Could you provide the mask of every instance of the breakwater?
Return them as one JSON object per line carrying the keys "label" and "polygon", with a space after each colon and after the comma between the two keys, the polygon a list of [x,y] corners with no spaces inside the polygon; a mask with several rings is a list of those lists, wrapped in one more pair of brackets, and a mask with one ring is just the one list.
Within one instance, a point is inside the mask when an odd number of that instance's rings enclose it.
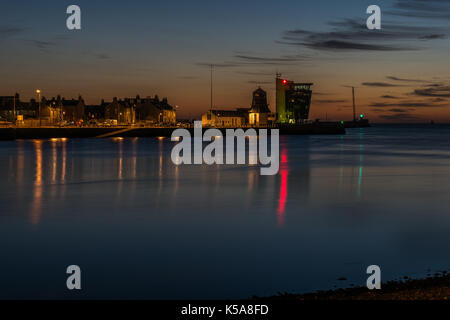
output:
{"label": "breakwater", "polygon": [[[177,127],[85,127],[81,128],[77,127],[40,127],[34,128],[12,127],[0,128],[0,140],[33,139],[70,138],[99,138],[122,137],[170,137],[173,131]],[[312,124],[285,126],[276,127],[280,130],[280,135],[334,134],[345,134],[345,128],[337,124],[316,124]],[[193,134],[193,128],[185,128]],[[219,128],[224,134],[227,128]],[[254,128],[258,130],[263,128]],[[202,129],[207,131],[207,128]],[[267,131],[270,135],[270,130]],[[244,128],[246,131],[248,128]]]}

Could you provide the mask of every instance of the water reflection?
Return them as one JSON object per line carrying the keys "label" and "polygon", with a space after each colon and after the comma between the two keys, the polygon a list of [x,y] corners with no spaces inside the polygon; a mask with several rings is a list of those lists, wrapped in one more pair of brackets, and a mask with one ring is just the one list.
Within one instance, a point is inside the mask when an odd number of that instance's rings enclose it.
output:
{"label": "water reflection", "polygon": [[[87,191],[102,197],[111,193],[116,194],[113,203],[118,207],[140,202],[151,211],[169,211],[192,204],[196,201],[206,208],[221,208],[219,203],[226,197],[245,211],[252,211],[257,206],[271,209],[278,225],[284,225],[289,197],[288,188],[289,180],[295,180],[292,193],[296,196],[291,200],[306,202],[309,188],[309,177],[308,156],[305,152],[301,157],[302,169],[292,171],[289,164],[287,143],[282,144],[280,152],[280,168],[278,176],[260,176],[259,166],[238,165],[234,166],[222,165],[195,165],[177,166],[172,163],[170,153],[174,142],[161,139],[116,139],[84,141],[61,139],[42,140],[18,142],[15,156],[17,160],[16,179],[18,189],[26,191],[26,187],[19,189],[20,184],[27,180],[26,169],[28,163],[24,159],[27,148],[32,145],[33,165],[33,180],[29,216],[33,224],[38,224],[45,213],[42,208],[59,204],[64,209],[66,205],[64,201],[78,196],[76,203],[67,202],[68,206],[78,206],[82,203],[93,203],[97,200]],[[68,188],[78,190],[77,193],[66,194]],[[144,186],[145,192],[137,188],[138,183]],[[298,155],[294,161],[299,162]]]}
{"label": "water reflection", "polygon": [[[18,141],[17,142],[17,159],[16,178],[16,183],[19,187],[23,182],[24,164],[24,143],[22,140]],[[22,189],[21,187],[18,188],[20,192]]]}
{"label": "water reflection", "polygon": [[282,226],[285,222],[285,208],[288,195],[288,177],[289,171],[288,160],[287,149],[284,144],[281,147],[281,155],[279,173],[281,176],[281,181],[279,197],[277,217],[278,225]]}
{"label": "water reflection", "polygon": [[35,152],[35,171],[33,191],[33,195],[31,205],[30,220],[33,225],[37,225],[40,220],[42,212],[42,195],[43,191],[42,172],[42,146],[43,142],[40,140],[33,141]]}
{"label": "water reflection", "polygon": [[358,199],[361,195],[361,187],[363,171],[364,150],[364,131],[360,129],[359,138],[359,163],[358,182],[358,186],[357,191]]}

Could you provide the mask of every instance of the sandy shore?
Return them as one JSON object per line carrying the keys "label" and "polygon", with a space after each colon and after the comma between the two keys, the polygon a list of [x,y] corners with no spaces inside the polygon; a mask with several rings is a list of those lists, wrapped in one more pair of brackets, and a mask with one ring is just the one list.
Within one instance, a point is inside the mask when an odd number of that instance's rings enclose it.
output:
{"label": "sandy shore", "polygon": [[398,281],[390,281],[382,284],[382,289],[378,290],[369,290],[365,287],[361,287],[326,291],[319,291],[315,293],[299,294],[280,294],[272,299],[290,299],[306,301],[313,300],[450,300],[450,275],[445,271],[434,276],[423,279],[411,279],[407,277]]}

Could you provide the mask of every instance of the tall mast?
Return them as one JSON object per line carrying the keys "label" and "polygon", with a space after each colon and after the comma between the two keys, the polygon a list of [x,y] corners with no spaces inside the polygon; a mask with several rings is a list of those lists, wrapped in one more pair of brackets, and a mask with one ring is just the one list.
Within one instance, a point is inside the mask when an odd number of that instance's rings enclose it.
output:
{"label": "tall mast", "polygon": [[213,64],[211,64],[210,69],[210,88],[211,90],[210,95],[210,109],[212,112],[213,106]]}
{"label": "tall mast", "polygon": [[356,111],[355,102],[355,98],[354,87],[352,87],[353,104],[353,121],[356,121]]}

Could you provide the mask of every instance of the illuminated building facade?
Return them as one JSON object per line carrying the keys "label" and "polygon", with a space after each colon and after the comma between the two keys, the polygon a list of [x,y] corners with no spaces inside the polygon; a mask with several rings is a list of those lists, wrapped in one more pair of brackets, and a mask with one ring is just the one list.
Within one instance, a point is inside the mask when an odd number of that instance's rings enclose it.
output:
{"label": "illuminated building facade", "polygon": [[80,122],[84,121],[85,113],[85,105],[84,101],[80,95],[77,99],[67,99],[57,96],[57,98],[53,98],[48,100],[43,96],[42,101],[41,113],[40,117],[43,122],[47,124],[54,124],[59,123],[63,121],[72,122]]}
{"label": "illuminated building facade", "polygon": [[252,106],[249,111],[249,124],[252,126],[267,126],[269,121],[269,117],[271,112],[268,106],[267,99],[267,94],[263,89],[259,88],[253,92]]}
{"label": "illuminated building facade", "polygon": [[272,125],[275,119],[275,115],[271,112],[267,103],[267,94],[262,88],[258,88],[253,93],[252,104],[250,108],[238,108],[235,110],[210,110],[206,113],[202,115],[202,126],[221,127],[242,127],[246,126],[257,127],[265,127],[269,125]]}
{"label": "illuminated building facade", "polygon": [[245,125],[245,117],[243,113],[238,111],[230,110],[209,110],[208,112],[202,115],[202,126],[219,127],[241,127]]}
{"label": "illuminated building facade", "polygon": [[312,93],[311,89],[312,83],[297,83],[281,78],[277,75],[276,82],[276,104],[277,122],[284,124],[298,124],[303,122],[308,119],[311,101]]}

